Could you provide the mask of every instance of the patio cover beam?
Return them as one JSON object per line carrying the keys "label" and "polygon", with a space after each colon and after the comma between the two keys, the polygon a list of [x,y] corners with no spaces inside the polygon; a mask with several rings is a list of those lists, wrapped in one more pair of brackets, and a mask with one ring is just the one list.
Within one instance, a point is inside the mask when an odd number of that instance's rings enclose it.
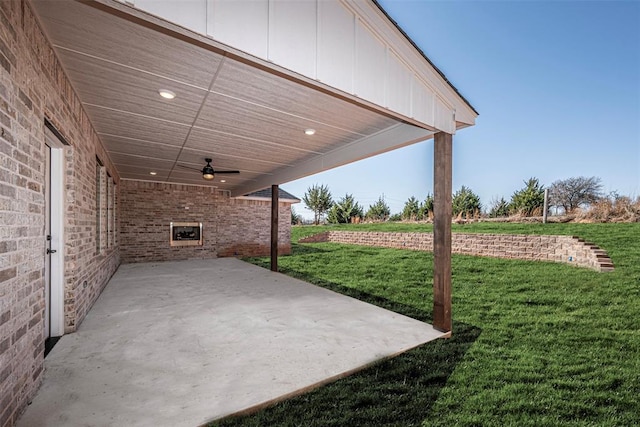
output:
{"label": "patio cover beam", "polygon": [[270,252],[271,260],[271,271],[278,272],[278,244],[279,222],[279,185],[271,185],[271,248]]}
{"label": "patio cover beam", "polygon": [[434,144],[434,272],[433,290],[434,294],[433,319],[433,326],[437,329],[444,332],[452,332],[452,318],[451,307],[452,303],[451,288],[451,240],[452,196],[452,135],[444,132],[435,133]]}

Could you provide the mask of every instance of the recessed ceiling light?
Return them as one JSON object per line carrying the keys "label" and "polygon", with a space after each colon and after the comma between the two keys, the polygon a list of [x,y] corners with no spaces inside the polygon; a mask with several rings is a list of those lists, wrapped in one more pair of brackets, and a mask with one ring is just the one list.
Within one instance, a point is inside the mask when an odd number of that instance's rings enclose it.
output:
{"label": "recessed ceiling light", "polygon": [[225,183],[227,181],[223,179],[224,180],[220,180],[221,183]]}
{"label": "recessed ceiling light", "polygon": [[158,172],[152,171],[150,172],[149,173],[149,174],[154,176],[158,174],[156,173]]}
{"label": "recessed ceiling light", "polygon": [[303,132],[307,135],[314,135],[316,131],[314,130],[316,129],[312,129],[310,128],[308,129],[307,129]]}
{"label": "recessed ceiling light", "polygon": [[159,92],[160,96],[166,99],[174,99],[176,96],[177,95],[173,92],[169,90],[165,89],[161,89],[157,92]]}

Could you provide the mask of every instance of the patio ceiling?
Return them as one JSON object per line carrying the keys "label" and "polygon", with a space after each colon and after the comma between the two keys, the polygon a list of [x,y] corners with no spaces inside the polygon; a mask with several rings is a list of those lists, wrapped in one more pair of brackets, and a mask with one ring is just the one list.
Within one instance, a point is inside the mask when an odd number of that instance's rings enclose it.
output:
{"label": "patio ceiling", "polygon": [[[130,179],[218,186],[236,196],[322,171],[429,138],[435,131],[423,125],[262,60],[257,59],[210,39],[126,5],[111,1],[90,2],[66,1],[34,1],[34,8],[70,80],[121,178]],[[202,168],[205,157],[212,157],[215,169],[239,169],[241,174],[218,176],[212,182],[203,180],[199,172],[180,167]],[[170,101],[159,96],[159,89],[168,89],[177,95]],[[315,135],[307,136],[304,131],[309,128],[315,129]]]}

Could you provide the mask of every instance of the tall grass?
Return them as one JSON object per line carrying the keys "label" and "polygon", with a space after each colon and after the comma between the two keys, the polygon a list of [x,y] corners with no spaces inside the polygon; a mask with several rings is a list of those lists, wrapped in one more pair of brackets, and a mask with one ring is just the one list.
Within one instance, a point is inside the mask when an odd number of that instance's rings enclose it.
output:
{"label": "tall grass", "polygon": [[[251,416],[226,420],[216,425],[232,426],[413,426],[490,426],[494,425],[533,426],[631,426],[640,424],[640,246],[640,224],[508,224],[479,223],[453,227],[455,231],[474,232],[578,235],[597,244],[610,254],[616,269],[610,273],[601,273],[568,265],[453,255],[453,338],[429,343],[405,354],[307,394],[276,405]],[[433,256],[429,253],[351,246],[328,243],[305,245],[293,243],[293,255],[279,259],[282,272],[425,321],[431,321]],[[430,231],[430,226],[410,224],[372,224],[347,227],[358,230],[411,231]],[[323,227],[295,227],[294,240],[327,228]],[[253,259],[255,263],[267,266],[265,259]]]}

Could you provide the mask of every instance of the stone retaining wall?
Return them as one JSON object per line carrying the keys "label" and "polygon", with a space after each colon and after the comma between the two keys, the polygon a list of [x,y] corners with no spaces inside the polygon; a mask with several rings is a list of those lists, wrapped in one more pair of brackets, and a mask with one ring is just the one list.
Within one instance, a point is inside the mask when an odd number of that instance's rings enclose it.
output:
{"label": "stone retaining wall", "polygon": [[[452,252],[458,254],[514,259],[558,262],[571,264],[600,271],[613,271],[614,267],[606,252],[595,245],[574,236],[537,235],[489,234],[474,234],[452,233]],[[326,231],[300,240],[300,243],[330,242],[368,246],[415,250],[433,251],[433,233],[364,232],[344,231]]]}

